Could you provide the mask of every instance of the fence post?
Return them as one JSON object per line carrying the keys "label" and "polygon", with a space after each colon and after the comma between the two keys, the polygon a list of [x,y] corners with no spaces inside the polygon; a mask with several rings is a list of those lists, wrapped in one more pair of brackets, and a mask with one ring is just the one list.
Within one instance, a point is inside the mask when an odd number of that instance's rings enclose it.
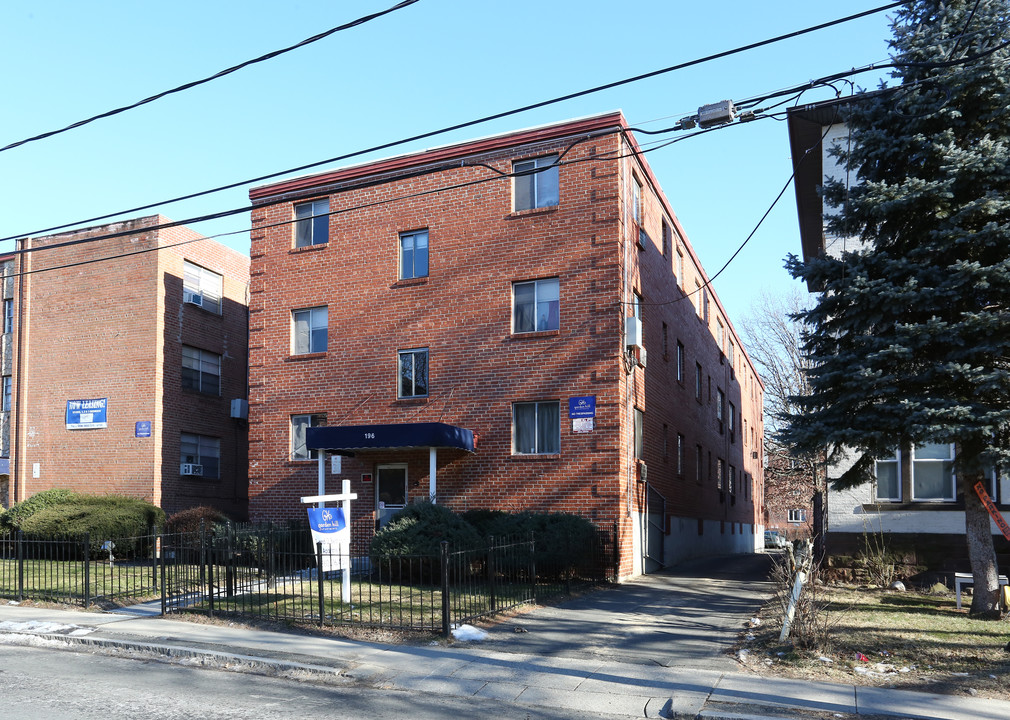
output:
{"label": "fence post", "polygon": [[151,577],[152,589],[158,591],[158,571],[157,567],[158,559],[158,549],[157,538],[155,532],[155,528],[152,523],[148,528],[148,539],[150,550],[152,563],[151,568]]}
{"label": "fence post", "polygon": [[613,527],[612,543],[613,547],[613,581],[617,581],[619,577],[620,557],[619,543],[618,524],[615,520]]}
{"label": "fence post", "polygon": [[17,597],[18,602],[24,601],[24,540],[22,531],[18,528],[17,533],[17,566],[18,570]]}
{"label": "fence post", "polygon": [[487,566],[490,604],[490,610],[493,612],[497,610],[496,587],[496,564],[495,560],[496,554],[495,540],[494,536],[488,536],[488,547]]}
{"label": "fence post", "polygon": [[234,531],[233,524],[229,521],[226,525],[226,552],[227,552],[225,561],[226,571],[226,596],[229,598],[234,597],[235,593],[236,570],[234,566],[234,542],[233,544]]}
{"label": "fence post", "polygon": [[322,542],[316,542],[317,580],[318,600],[319,622],[321,628],[324,623],[324,590],[323,567],[323,557]]}
{"label": "fence post", "polygon": [[537,575],[535,555],[535,536],[534,531],[531,530],[529,534],[530,554],[530,574],[532,593],[532,602],[537,603]]}
{"label": "fence post", "polygon": [[213,616],[215,608],[214,561],[215,563],[214,552],[214,532],[205,533],[204,539],[205,555],[207,563],[207,579],[209,610],[209,614]]}
{"label": "fence post", "polygon": [[165,551],[164,534],[158,536],[157,541],[160,576],[161,615],[164,616],[167,614],[167,589],[166,580]]}
{"label": "fence post", "polygon": [[574,570],[574,563],[572,558],[571,539],[571,533],[570,531],[565,534],[565,566],[563,570],[565,581],[565,592],[566,596],[571,596],[571,581]]}
{"label": "fence post", "polygon": [[84,583],[84,608],[87,609],[90,604],[90,533],[85,531],[83,541]]}
{"label": "fence post", "polygon": [[442,593],[441,603],[442,607],[442,633],[443,637],[448,638],[450,634],[450,609],[449,586],[449,564],[448,541],[441,541],[440,548],[441,583]]}

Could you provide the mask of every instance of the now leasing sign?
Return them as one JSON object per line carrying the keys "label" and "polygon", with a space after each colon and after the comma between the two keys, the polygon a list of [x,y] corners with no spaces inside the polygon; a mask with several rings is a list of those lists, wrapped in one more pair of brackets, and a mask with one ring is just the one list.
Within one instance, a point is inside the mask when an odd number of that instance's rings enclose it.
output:
{"label": "now leasing sign", "polygon": [[98,399],[68,400],[66,412],[66,429],[71,430],[107,428],[107,397]]}
{"label": "now leasing sign", "polygon": [[1010,541],[1010,527],[993,501],[986,491],[984,483],[978,482],[974,487],[983,504],[988,511],[991,517],[1006,539]]}

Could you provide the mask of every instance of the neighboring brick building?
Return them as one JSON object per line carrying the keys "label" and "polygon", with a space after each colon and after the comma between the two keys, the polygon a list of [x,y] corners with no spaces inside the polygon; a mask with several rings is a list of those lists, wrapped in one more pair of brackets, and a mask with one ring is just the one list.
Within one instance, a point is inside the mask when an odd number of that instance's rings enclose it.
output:
{"label": "neighboring brick building", "polygon": [[363,540],[403,503],[431,496],[454,509],[490,508],[572,512],[620,531],[622,577],[697,555],[752,551],[760,534],[762,471],[762,385],[685,235],[619,112],[487,138],[254,188],[250,306],[250,515],[258,521],[304,516],[299,497],[316,494],[317,472],[313,446],[346,453],[338,475],[326,464],[327,492],[339,489],[338,477],[352,479],[355,535]]}
{"label": "neighboring brick building", "polygon": [[18,502],[41,490],[57,487],[142,497],[172,512],[204,503],[243,519],[247,511],[247,429],[245,420],[230,417],[233,398],[243,412],[246,395],[248,258],[184,227],[156,228],[169,220],[154,216],[20,241],[24,254],[8,261],[5,272],[15,271],[20,260],[24,273],[4,281],[5,332],[3,336],[4,407],[11,409],[2,426],[4,454],[9,460],[7,502]]}
{"label": "neighboring brick building", "polygon": [[815,514],[815,484],[813,463],[808,460],[799,460],[780,449],[766,448],[766,466],[764,470],[765,496],[765,529],[777,531],[788,539],[811,538],[814,532]]}

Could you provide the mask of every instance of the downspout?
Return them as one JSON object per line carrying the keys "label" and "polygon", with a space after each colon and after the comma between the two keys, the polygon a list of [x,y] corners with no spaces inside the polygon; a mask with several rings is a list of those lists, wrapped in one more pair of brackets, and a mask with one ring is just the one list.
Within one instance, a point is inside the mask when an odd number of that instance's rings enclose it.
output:
{"label": "downspout", "polygon": [[27,497],[20,469],[22,464],[20,439],[22,420],[25,414],[22,409],[22,363],[24,338],[27,333],[27,329],[24,323],[24,300],[25,296],[24,279],[26,274],[25,263],[28,256],[27,252],[29,239],[25,238],[16,241],[19,250],[15,266],[18,274],[18,316],[15,331],[17,335],[17,345],[13,370],[15,377],[14,399],[13,410],[15,432],[12,450],[14,465],[12,472],[12,492],[11,503],[13,504]]}

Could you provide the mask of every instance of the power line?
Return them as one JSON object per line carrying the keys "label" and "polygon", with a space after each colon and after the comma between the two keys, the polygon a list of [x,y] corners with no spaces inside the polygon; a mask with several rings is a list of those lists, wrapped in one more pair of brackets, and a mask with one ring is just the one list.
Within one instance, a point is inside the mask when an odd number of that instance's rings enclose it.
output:
{"label": "power line", "polygon": [[134,103],[116,108],[73,123],[63,128],[46,132],[0,147],[0,153],[29,143],[57,135],[102,119],[116,115],[148,104],[172,94],[178,93],[205,84],[233,73],[252,65],[263,62],[324,39],[338,32],[355,27],[418,2],[420,0],[405,0],[385,10],[370,14],[320,33],[288,47],[270,52],[258,57],[220,71],[208,77],[187,83],[156,94]]}
{"label": "power line", "polygon": [[618,87],[744,52],[882,12],[906,3],[894,2],[880,7],[735,48],[649,72],[501,112],[463,122],[315,162],[225,185],[86,219],[0,238],[1,242],[28,236],[45,234],[58,230],[148,210],[157,206],[170,204],[276,178],[330,164],[488,122]]}

